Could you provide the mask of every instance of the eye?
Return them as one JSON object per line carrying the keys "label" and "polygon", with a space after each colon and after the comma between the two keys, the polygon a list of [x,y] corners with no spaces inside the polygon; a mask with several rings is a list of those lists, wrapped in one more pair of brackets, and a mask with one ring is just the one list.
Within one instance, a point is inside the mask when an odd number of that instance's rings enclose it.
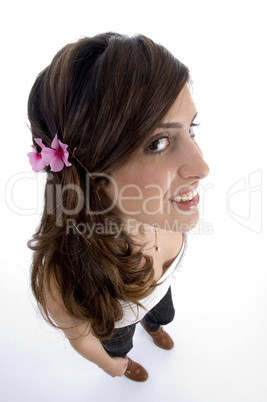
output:
{"label": "eye", "polygon": [[148,151],[156,153],[159,153],[163,151],[168,148],[169,144],[170,146],[170,141],[168,136],[163,136],[165,137],[162,137],[153,141],[147,148]]}
{"label": "eye", "polygon": [[196,123],[192,123],[190,126],[189,130],[189,134],[191,138],[195,138],[195,131],[194,129],[198,127],[199,127],[199,122],[198,124]]}

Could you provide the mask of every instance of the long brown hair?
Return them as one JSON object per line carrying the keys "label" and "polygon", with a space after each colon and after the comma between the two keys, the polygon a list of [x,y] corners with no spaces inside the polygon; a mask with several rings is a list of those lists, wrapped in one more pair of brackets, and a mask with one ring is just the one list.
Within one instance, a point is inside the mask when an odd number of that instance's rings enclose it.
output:
{"label": "long brown hair", "polygon": [[[97,186],[104,176],[128,160],[157,126],[173,103],[189,77],[188,69],[164,48],[141,34],[132,38],[114,33],[106,33],[89,38],[83,38],[64,47],[54,58],[49,66],[37,77],[30,94],[28,104],[28,114],[33,138],[41,138],[49,147],[56,133],[62,142],[67,144],[72,156],[71,160],[72,166],[55,173],[47,169],[47,180],[44,209],[39,228],[29,243],[29,247],[34,250],[31,277],[32,289],[43,316],[53,325],[47,306],[46,293],[52,293],[51,280],[55,283],[67,313],[77,322],[89,323],[95,336],[102,340],[111,336],[116,321],[122,318],[121,300],[137,303],[151,292],[155,284],[152,259],[144,255],[124,229],[120,219],[103,194],[99,197]],[[104,228],[121,228],[117,230],[92,231],[89,239],[81,228],[92,228],[97,226]]]}

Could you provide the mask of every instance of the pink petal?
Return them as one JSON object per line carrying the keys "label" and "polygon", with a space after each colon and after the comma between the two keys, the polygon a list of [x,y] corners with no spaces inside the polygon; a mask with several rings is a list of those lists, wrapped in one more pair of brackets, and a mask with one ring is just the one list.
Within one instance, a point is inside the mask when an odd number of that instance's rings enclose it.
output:
{"label": "pink petal", "polygon": [[35,170],[33,169],[35,172],[42,172],[44,171],[45,165],[44,160],[43,162],[42,158],[40,158],[36,161]]}
{"label": "pink petal", "polygon": [[68,161],[69,153],[68,151],[64,150],[61,156],[62,159],[64,163],[67,167],[71,166],[72,164]]}
{"label": "pink petal", "polygon": [[43,171],[45,164],[43,160],[42,161],[42,157],[35,152],[31,152],[26,155],[29,157],[29,161],[32,167],[33,171],[38,172]]}
{"label": "pink petal", "polygon": [[69,167],[73,165],[68,161],[68,158],[69,154],[67,151],[66,154],[65,152],[63,156],[62,154],[62,159],[65,165],[65,166]]}
{"label": "pink petal", "polygon": [[57,152],[56,150],[45,147],[42,151],[42,157],[46,165],[49,165],[54,158],[57,157]]}
{"label": "pink petal", "polygon": [[67,152],[68,145],[63,143],[59,140],[58,141],[58,142],[61,148],[62,153],[61,157],[65,165],[68,167],[72,165],[68,160],[69,154],[68,150]]}
{"label": "pink petal", "polygon": [[51,146],[53,149],[58,151],[60,147],[58,139],[57,134],[56,134],[52,142]]}
{"label": "pink petal", "polygon": [[41,150],[46,146],[42,143],[42,139],[38,138],[34,138],[35,142],[40,146]]}
{"label": "pink petal", "polygon": [[52,161],[51,159],[50,165],[51,171],[56,172],[61,171],[63,169],[64,165],[64,164],[60,156],[58,154]]}
{"label": "pink petal", "polygon": [[27,153],[28,158],[29,156],[29,160],[30,160],[36,157],[37,153],[38,152],[29,152],[30,153]]}
{"label": "pink petal", "polygon": [[63,150],[63,152],[65,152],[68,146],[69,145],[62,143],[59,139],[58,142],[60,146]]}

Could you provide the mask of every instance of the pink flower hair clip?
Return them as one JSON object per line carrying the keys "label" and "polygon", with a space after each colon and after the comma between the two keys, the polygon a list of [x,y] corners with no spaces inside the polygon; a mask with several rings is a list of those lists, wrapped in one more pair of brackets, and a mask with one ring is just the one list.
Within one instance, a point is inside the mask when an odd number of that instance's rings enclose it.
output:
{"label": "pink flower hair clip", "polygon": [[67,150],[68,145],[61,142],[58,138],[56,133],[51,145],[51,148],[47,147],[42,143],[42,139],[38,138],[34,139],[36,143],[41,149],[40,151],[34,146],[32,146],[33,152],[26,153],[29,158],[29,161],[32,167],[33,171],[38,172],[43,172],[45,167],[50,165],[51,172],[58,172],[62,170],[64,166],[68,167],[72,165],[68,160],[69,154]]}
{"label": "pink flower hair clip", "polygon": [[34,145],[31,146],[33,150],[32,152],[27,153],[28,158],[29,156],[29,161],[32,167],[33,171],[38,172],[43,172],[46,165],[44,161],[42,156],[42,152],[45,147],[45,146],[40,138],[36,138],[34,139],[37,145],[41,148],[40,153]]}

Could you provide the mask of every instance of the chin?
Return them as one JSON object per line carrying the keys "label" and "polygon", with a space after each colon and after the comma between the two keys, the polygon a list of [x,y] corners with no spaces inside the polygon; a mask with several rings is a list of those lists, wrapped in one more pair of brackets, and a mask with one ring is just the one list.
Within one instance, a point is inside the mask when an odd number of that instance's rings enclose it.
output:
{"label": "chin", "polygon": [[198,222],[193,222],[195,223],[186,224],[188,223],[181,224],[179,228],[179,232],[184,233],[189,232],[194,229]]}
{"label": "chin", "polygon": [[189,232],[195,228],[198,223],[199,219],[199,211],[197,210],[194,214],[181,217],[181,219],[177,219],[178,224],[176,225],[177,229],[176,230],[181,233],[184,233]]}

